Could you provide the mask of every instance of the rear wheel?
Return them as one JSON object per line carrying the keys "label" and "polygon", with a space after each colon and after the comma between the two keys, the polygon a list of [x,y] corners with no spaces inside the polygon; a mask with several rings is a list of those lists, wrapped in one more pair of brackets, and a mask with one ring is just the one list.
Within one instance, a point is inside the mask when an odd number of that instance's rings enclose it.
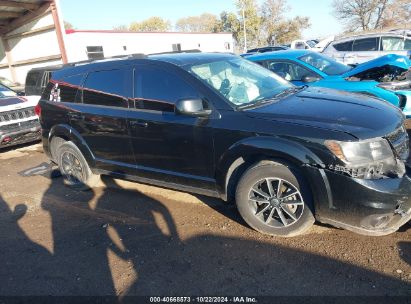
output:
{"label": "rear wheel", "polygon": [[70,187],[79,190],[87,190],[91,188],[97,184],[99,180],[99,175],[93,174],[88,165],[87,162],[81,152],[73,142],[68,141],[61,144],[56,150],[57,157],[57,161],[60,171],[63,176],[65,184]]}
{"label": "rear wheel", "polygon": [[311,208],[311,196],[303,181],[295,170],[278,163],[268,163],[253,167],[246,171],[242,177],[237,187],[236,196],[236,201],[237,207],[241,215],[247,223],[256,230],[265,234],[287,237],[295,236],[303,233],[309,229],[313,224],[315,220]]}

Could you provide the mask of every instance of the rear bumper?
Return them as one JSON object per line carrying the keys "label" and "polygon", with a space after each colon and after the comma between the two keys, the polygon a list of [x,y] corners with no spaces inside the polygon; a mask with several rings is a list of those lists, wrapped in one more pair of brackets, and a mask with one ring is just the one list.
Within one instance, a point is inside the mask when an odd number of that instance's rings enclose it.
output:
{"label": "rear bumper", "polygon": [[316,215],[319,221],[362,234],[369,235],[386,235],[396,231],[411,219],[411,176],[409,172],[401,178],[390,178],[374,180],[356,179],[324,169],[326,181],[329,186],[328,202],[327,206],[320,206]]}
{"label": "rear bumper", "polygon": [[41,139],[41,128],[40,124],[37,120],[33,120],[21,125],[11,129],[3,130],[0,127],[0,149],[2,148],[39,140]]}

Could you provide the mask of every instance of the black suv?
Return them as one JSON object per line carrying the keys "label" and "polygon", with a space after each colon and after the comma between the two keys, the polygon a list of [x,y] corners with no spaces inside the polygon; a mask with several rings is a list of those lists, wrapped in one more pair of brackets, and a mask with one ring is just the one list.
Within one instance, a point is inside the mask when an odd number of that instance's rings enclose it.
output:
{"label": "black suv", "polygon": [[136,58],[109,60],[76,65],[54,72],[36,110],[41,120],[44,150],[58,166],[68,184],[78,189],[93,186],[100,174],[221,198],[227,200],[235,199],[239,212],[249,225],[260,232],[281,236],[292,236],[305,232],[316,220],[364,234],[382,235],[394,232],[411,218],[411,182],[406,172],[405,161],[408,156],[408,137],[403,126],[404,117],[398,109],[379,99],[326,89],[297,87],[258,65],[233,55],[225,54],[181,53],[143,56]]}

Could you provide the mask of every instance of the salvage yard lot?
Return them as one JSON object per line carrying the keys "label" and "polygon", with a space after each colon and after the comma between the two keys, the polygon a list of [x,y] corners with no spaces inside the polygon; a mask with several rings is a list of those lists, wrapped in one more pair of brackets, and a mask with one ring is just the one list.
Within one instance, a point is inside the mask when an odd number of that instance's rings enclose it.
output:
{"label": "salvage yard lot", "polygon": [[0,153],[0,164],[2,171],[0,178],[0,258],[2,262],[0,269],[0,295],[221,295],[411,295],[411,224],[407,224],[394,234],[382,237],[368,237],[317,224],[305,235],[288,239],[265,236],[247,227],[234,207],[218,200],[104,177],[99,188],[86,192],[78,192],[65,187],[61,178],[42,176],[23,177],[18,173],[48,161],[39,144],[7,150]]}

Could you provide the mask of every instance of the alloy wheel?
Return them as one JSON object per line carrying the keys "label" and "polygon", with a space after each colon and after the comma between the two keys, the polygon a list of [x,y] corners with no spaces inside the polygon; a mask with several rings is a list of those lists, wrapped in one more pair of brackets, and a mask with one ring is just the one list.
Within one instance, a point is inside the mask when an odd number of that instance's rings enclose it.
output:
{"label": "alloy wheel", "polygon": [[80,161],[77,157],[76,155],[69,151],[65,151],[62,155],[62,174],[66,177],[68,181],[74,184],[78,184],[83,183],[81,182],[85,180],[85,175],[83,167]]}
{"label": "alloy wheel", "polygon": [[280,178],[265,178],[255,183],[249,192],[248,201],[249,199],[249,206],[256,217],[261,221],[270,226],[277,228],[283,228],[295,224],[301,217],[303,213],[305,205],[301,194],[297,187],[285,180]]}

